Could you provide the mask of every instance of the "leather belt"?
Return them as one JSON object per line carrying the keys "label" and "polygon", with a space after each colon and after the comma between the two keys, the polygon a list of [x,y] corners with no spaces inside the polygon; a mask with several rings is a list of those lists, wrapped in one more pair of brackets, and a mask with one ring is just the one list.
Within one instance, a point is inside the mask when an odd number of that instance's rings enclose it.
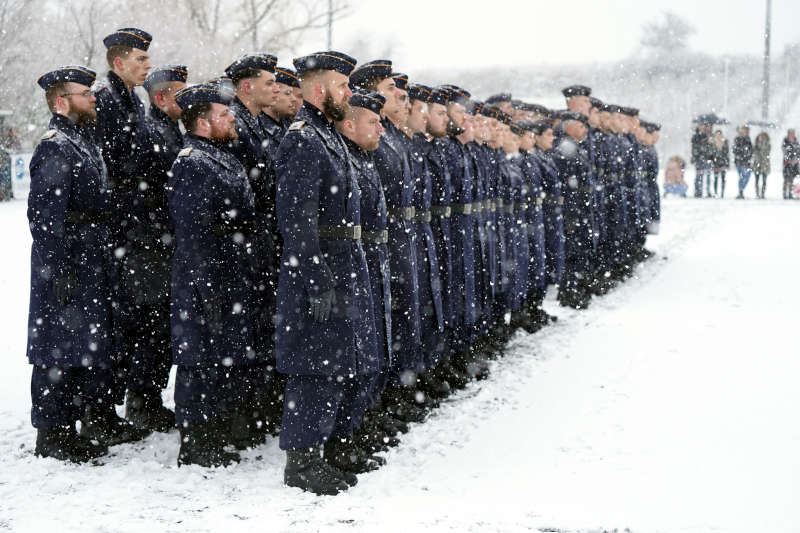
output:
{"label": "leather belt", "polygon": [[414,222],[419,223],[427,223],[431,222],[432,216],[431,211],[419,211],[421,212],[416,212],[414,218]]}
{"label": "leather belt", "polygon": [[503,212],[508,214],[512,214],[514,211],[514,203],[510,203],[508,204],[504,204],[502,207]]}
{"label": "leather belt", "polygon": [[388,243],[388,230],[380,230],[376,231],[361,231],[361,238],[362,242],[372,244],[384,244]]}
{"label": "leather belt", "polygon": [[487,211],[491,210],[492,204],[493,202],[490,200],[483,200],[482,203],[482,209],[486,211]]}
{"label": "leather belt", "polygon": [[362,232],[361,225],[347,226],[318,225],[318,234],[320,239],[333,240],[360,240]]}
{"label": "leather belt", "polygon": [[475,212],[479,212],[483,210],[484,209],[483,202],[481,201],[477,201],[472,203],[472,211]]}
{"label": "leather belt", "polygon": [[545,199],[541,197],[537,197],[535,200],[535,205],[538,207],[543,205],[544,200]]}
{"label": "leather belt", "polygon": [[529,206],[529,202],[519,202],[514,204],[515,211],[516,210],[523,211],[527,210]]}
{"label": "leather belt", "polygon": [[65,211],[65,223],[78,224],[109,224],[111,221],[111,213],[104,211]]}
{"label": "leather belt", "polygon": [[471,214],[472,210],[472,203],[465,203],[463,204],[451,204],[452,213],[459,214]]}
{"label": "leather belt", "polygon": [[430,211],[432,215],[437,216],[444,218],[449,218],[451,215],[451,206],[431,206]]}
{"label": "leather belt", "polygon": [[393,208],[388,210],[388,215],[393,218],[397,219],[401,219],[409,221],[413,220],[415,215],[415,209],[412,205],[411,207],[407,207]]}

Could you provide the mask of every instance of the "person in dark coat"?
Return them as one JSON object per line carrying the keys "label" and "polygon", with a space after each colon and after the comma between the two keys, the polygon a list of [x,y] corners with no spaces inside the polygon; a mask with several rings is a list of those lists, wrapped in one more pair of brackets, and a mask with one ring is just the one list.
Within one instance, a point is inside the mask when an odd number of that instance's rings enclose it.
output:
{"label": "person in dark coat", "polygon": [[715,197],[719,193],[719,198],[724,198],[726,175],[727,171],[730,166],[730,150],[728,141],[724,136],[721,130],[716,130],[712,139],[713,154],[712,165],[714,176],[714,193]]}
{"label": "person in dark coat", "polygon": [[279,144],[302,104],[302,94],[299,87],[299,83],[296,73],[290,68],[276,66],[274,70],[276,84],[279,90],[275,102],[262,108],[262,112],[258,116],[259,123],[264,131],[269,137],[268,151],[276,151]]}
{"label": "person in dark coat", "polygon": [[96,119],[95,98],[90,89],[95,80],[95,72],[83,66],[67,66],[39,77],[38,83],[45,91],[47,104],[52,114],[49,131],[43,135],[33,154],[30,165],[31,185],[28,201],[28,217],[32,238],[27,357],[33,367],[31,381],[31,423],[37,430],[35,455],[74,462],[84,462],[105,454],[108,445],[77,435],[75,423],[89,406],[113,401],[108,392],[112,383],[111,288],[108,273],[112,198],[105,165],[92,137],[92,128]]}
{"label": "person in dark coat", "polygon": [[707,192],[706,196],[710,197],[710,190],[708,190],[710,182],[712,159],[710,144],[711,124],[703,124],[695,127],[695,132],[691,139],[691,163],[695,165],[696,173],[694,187],[694,195],[697,199],[703,197],[703,179],[705,176]]}
{"label": "person in dark coat", "polygon": [[559,303],[565,306],[581,309],[588,307],[591,296],[586,292],[583,281],[588,274],[591,243],[591,232],[590,217],[586,207],[589,203],[591,192],[587,190],[589,178],[589,164],[588,155],[580,145],[588,132],[588,128],[585,117],[579,113],[562,113],[561,134],[554,148],[554,158],[559,175],[564,187],[565,268],[562,284],[559,289]]}
{"label": "person in dark coat", "polygon": [[287,485],[322,494],[335,494],[358,482],[356,476],[337,467],[331,461],[331,446],[345,453],[355,424],[369,398],[364,394],[380,366],[369,274],[361,241],[359,188],[349,153],[333,122],[346,118],[347,101],[352,95],[347,83],[356,61],[351,57],[334,51],[324,51],[294,60],[305,102],[278,148],[276,163],[278,223],[284,243],[278,289],[278,313],[276,317],[276,351],[278,370],[287,375],[283,421],[280,436],[280,447],[288,452],[284,480]]}
{"label": "person in dark coat", "polygon": [[783,199],[793,199],[793,193],[792,188],[794,180],[800,173],[800,143],[798,143],[794,129],[789,129],[782,143],[783,159]]}
{"label": "person in dark coat", "polygon": [[[404,131],[409,135],[409,163],[414,181],[415,232],[417,236],[417,258],[420,310],[421,344],[424,368],[428,374],[437,367],[445,351],[443,300],[443,289],[440,274],[440,266],[432,224],[433,217],[431,211],[433,192],[432,178],[428,156],[431,146],[426,137],[429,116],[427,100],[432,91],[430,87],[419,85],[408,85],[409,112]],[[429,389],[434,384],[427,383]],[[440,388],[443,384],[437,383]]]}
{"label": "person in dark coat", "polygon": [[253,287],[257,304],[256,337],[264,340],[260,345],[265,352],[258,357],[262,364],[251,367],[247,388],[249,394],[231,419],[231,435],[237,449],[261,444],[268,432],[276,433],[281,415],[281,396],[283,383],[276,379],[275,362],[273,347],[275,303],[278,267],[277,244],[279,239],[275,213],[274,155],[277,149],[259,121],[263,108],[275,104],[279,95],[275,72],[277,57],[267,54],[251,54],[239,58],[226,68],[226,73],[231,79],[235,93],[230,108],[236,119],[237,139],[231,142],[230,151],[244,167],[255,198],[260,226],[254,233],[249,258],[256,275]]}
{"label": "person in dark coat", "polygon": [[415,209],[413,205],[415,184],[408,159],[407,136],[399,129],[405,124],[400,119],[400,112],[404,110],[405,103],[400,101],[397,82],[392,76],[392,61],[380,59],[365,63],[353,71],[350,82],[351,87],[377,91],[386,99],[382,112],[384,132],[379,145],[373,156],[377,172],[382,182],[389,216],[388,221],[391,282],[392,322],[392,365],[389,384],[384,392],[383,400],[393,416],[407,422],[422,422],[426,413],[416,405],[417,376],[424,368],[421,342],[417,239],[414,223]]}
{"label": "person in dark coat", "polygon": [[537,128],[536,145],[533,152],[533,156],[542,176],[543,196],[543,215],[545,231],[545,242],[546,280],[548,285],[559,285],[563,277],[564,267],[564,249],[565,243],[563,213],[563,205],[564,201],[562,185],[554,159],[553,147],[554,143],[554,133],[550,122],[539,122]]}
{"label": "person in dark coat", "polygon": [[738,184],[738,192],[737,199],[744,199],[744,191],[749,181],[753,168],[753,145],[749,136],[749,128],[746,126],[741,126],[735,139],[733,148],[734,162],[739,177]]}
{"label": "person in dark coat", "polygon": [[172,268],[171,317],[174,362],[178,366],[175,387],[176,422],[181,432],[181,446],[177,464],[198,464],[204,466],[226,465],[239,460],[238,454],[226,452],[223,448],[228,441],[228,420],[241,403],[250,369],[264,361],[254,325],[259,307],[252,288],[256,273],[248,260],[248,252],[259,221],[254,195],[242,165],[227,149],[227,144],[236,139],[235,120],[228,107],[230,95],[222,91],[218,85],[208,83],[187,87],[175,95],[181,110],[181,120],[187,132],[183,146],[171,170],[169,201],[170,214],[175,226],[175,249]]}
{"label": "person in dark coat", "polygon": [[437,383],[427,390],[438,389],[440,394],[447,394],[447,388],[465,387],[469,380],[469,376],[455,368],[449,361],[449,340],[453,333],[456,321],[454,304],[455,294],[454,285],[452,233],[452,197],[451,176],[446,155],[448,115],[447,111],[448,93],[444,90],[433,88],[427,100],[428,106],[428,116],[427,133],[431,138],[428,159],[432,188],[431,197],[431,227],[433,232],[442,290],[442,305],[445,349],[443,357],[437,365],[434,378]]}
{"label": "person in dark coat", "polygon": [[132,322],[131,335],[141,340],[132,347],[126,401],[126,417],[139,428],[165,432],[174,427],[174,413],[162,405],[161,391],[166,388],[172,362],[170,330],[170,284],[173,247],[173,228],[169,213],[167,194],[168,174],[183,144],[182,135],[178,122],[181,111],[175,100],[175,94],[186,86],[187,68],[182,65],[167,65],[153,69],[143,83],[150,100],[149,114],[146,119],[147,137],[147,150],[142,161],[143,172],[140,185],[133,194],[129,246],[124,263],[126,268],[138,273],[137,277],[123,275],[123,290],[138,307],[138,319]]}
{"label": "person in dark coat", "polygon": [[[345,119],[336,123],[337,130],[342,134],[356,172],[360,192],[361,236],[370,279],[378,354],[378,369],[364,392],[368,400],[367,408],[375,408],[389,380],[391,344],[391,300],[387,210],[382,185],[372,160],[371,153],[378,148],[383,130],[380,114],[386,99],[377,92],[357,90],[349,100],[350,110]],[[348,442],[347,450],[342,450],[328,457],[345,470],[351,470],[354,462],[360,462],[359,471],[373,470],[385,461],[382,457],[371,456],[371,452],[382,450],[391,438],[382,426],[380,419],[373,416],[361,424],[353,424],[358,436],[353,443]]]}
{"label": "person in dark coat", "polygon": [[526,191],[525,201],[528,205],[525,215],[527,223],[530,257],[528,268],[528,274],[527,303],[526,312],[537,328],[550,323],[551,317],[543,310],[542,305],[546,291],[545,233],[543,213],[543,201],[544,197],[542,172],[534,157],[533,151],[535,146],[536,133],[541,128],[537,123],[522,121],[517,124],[523,131],[520,141],[520,151],[522,155],[521,166],[526,185]]}
{"label": "person in dark coat", "polygon": [[[114,342],[114,402],[88,412],[85,422],[87,436],[101,437],[109,420],[114,420],[113,403],[123,403],[128,380],[128,370],[137,356],[140,330],[137,324],[140,312],[137,304],[138,290],[145,275],[144,269],[128,268],[127,250],[134,247],[135,234],[134,205],[139,196],[141,178],[149,149],[149,142],[144,107],[133,88],[143,85],[150,68],[148,51],[152,38],[151,34],[136,28],[122,28],[104,38],[103,42],[107,49],[106,57],[110,70],[105,80],[95,85],[97,108],[96,141],[99,145],[107,168],[114,195],[115,215],[113,244],[115,262],[111,269]],[[147,434],[146,430],[140,430],[140,437]],[[134,256],[132,263],[138,262]]]}

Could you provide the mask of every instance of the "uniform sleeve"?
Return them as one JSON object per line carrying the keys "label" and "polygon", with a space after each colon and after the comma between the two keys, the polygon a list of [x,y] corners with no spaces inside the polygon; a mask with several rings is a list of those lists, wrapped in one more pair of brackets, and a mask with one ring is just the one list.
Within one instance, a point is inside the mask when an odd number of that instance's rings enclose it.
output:
{"label": "uniform sleeve", "polygon": [[190,255],[192,279],[204,301],[213,302],[220,296],[222,287],[217,286],[226,276],[221,271],[221,262],[218,257],[217,247],[211,232],[212,220],[213,216],[211,202],[210,188],[204,182],[209,169],[204,167],[195,159],[179,159],[172,168],[171,191],[169,198],[170,214],[175,225],[176,236],[186,242],[188,250],[197,252]]}
{"label": "uniform sleeve", "polygon": [[77,161],[71,160],[55,142],[44,141],[36,149],[30,164],[31,186],[29,195],[27,215],[35,249],[42,255],[41,259],[42,263],[49,266],[53,277],[58,277],[68,274],[72,268],[69,255],[69,245],[65,237],[65,221],[72,185],[72,181]]}
{"label": "uniform sleeve", "polygon": [[318,233],[318,223],[320,192],[322,184],[322,174],[320,157],[325,157],[325,148],[318,138],[304,132],[293,132],[286,137],[279,148],[276,165],[277,185],[276,206],[279,228],[284,241],[285,255],[291,266],[295,266],[309,295],[317,296],[331,290],[335,284],[334,276],[326,263],[321,250]]}

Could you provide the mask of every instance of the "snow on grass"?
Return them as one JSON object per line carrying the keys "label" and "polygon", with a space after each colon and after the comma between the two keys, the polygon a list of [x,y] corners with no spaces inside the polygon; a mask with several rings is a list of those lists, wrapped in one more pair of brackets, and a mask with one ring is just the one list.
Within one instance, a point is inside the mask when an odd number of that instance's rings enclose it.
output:
{"label": "snow on grass", "polygon": [[468,386],[402,439],[402,445],[387,454],[388,466],[360,478],[358,486],[337,497],[317,497],[282,486],[283,457],[275,440],[243,454],[243,463],[227,469],[176,468],[178,433],[152,435],[140,443],[116,446],[102,466],[74,466],[32,456],[35,433],[29,422],[29,367],[24,356],[28,291],[29,236],[23,201],[0,206],[4,256],[0,269],[0,345],[5,361],[0,378],[0,531],[216,531],[361,531],[512,532],[544,529],[587,532],[629,528],[634,532],[800,531],[800,386],[800,352],[796,343],[800,228],[800,202],[667,199],[660,236],[651,237],[649,247],[658,253],[627,282],[583,312],[560,309],[551,296],[545,306],[561,320],[536,335],[516,334],[488,380]]}

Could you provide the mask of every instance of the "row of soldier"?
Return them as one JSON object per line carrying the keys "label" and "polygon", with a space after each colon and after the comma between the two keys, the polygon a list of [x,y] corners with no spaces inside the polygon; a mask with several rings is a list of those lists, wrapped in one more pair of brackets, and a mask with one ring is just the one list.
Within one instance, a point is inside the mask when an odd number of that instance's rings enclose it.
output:
{"label": "row of soldier", "polygon": [[[239,460],[237,452],[278,434],[286,454],[285,483],[320,494],[335,494],[357,483],[356,475],[379,467],[386,460],[378,455],[454,390],[488,375],[489,364],[517,328],[532,332],[555,319],[541,308],[548,285],[557,285],[560,304],[580,309],[627,277],[648,254],[643,243],[659,221],[656,143],[659,126],[638,120],[638,110],[599,102],[584,85],[564,89],[568,110],[553,111],[500,94],[479,103],[462,87],[412,84],[385,59],[359,65],[347,54],[328,50],[293,60],[295,69],[278,67],[275,55],[247,55],[232,63],[220,78],[188,87],[186,66],[149,67],[150,34],[135,28],[123,28],[105,38],[110,72],[94,89],[95,73],[82,66],[62,67],[38,79],[54,117],[32,158],[28,216],[33,237],[28,355],[32,366],[32,421],[37,430],[36,454],[81,462],[106,454],[107,447],[178,426],[181,435],[178,464],[227,465]],[[174,413],[161,404],[171,365],[177,365]],[[132,89],[143,84],[150,101],[149,115]],[[114,406],[125,402],[126,418],[118,417]]]}

